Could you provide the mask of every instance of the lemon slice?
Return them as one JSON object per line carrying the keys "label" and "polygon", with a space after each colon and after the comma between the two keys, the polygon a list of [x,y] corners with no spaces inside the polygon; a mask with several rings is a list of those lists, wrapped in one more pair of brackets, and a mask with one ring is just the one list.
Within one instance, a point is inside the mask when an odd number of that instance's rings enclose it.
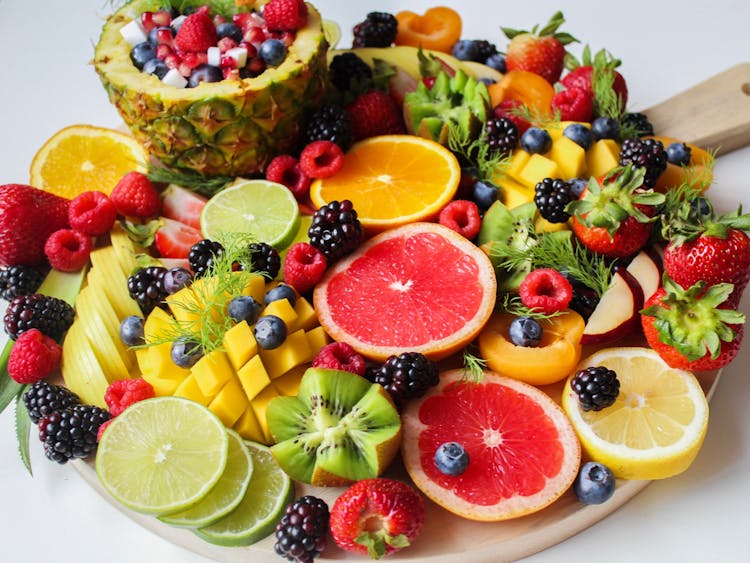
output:
{"label": "lemon slice", "polygon": [[562,397],[562,405],[573,425],[584,448],[592,459],[608,466],[616,477],[624,479],[647,480],[666,478],[682,472],[687,469],[695,458],[704,440],[708,422],[708,404],[699,382],[691,372],[669,367],[653,349],[637,347],[618,347],[601,350],[583,360],[575,371],[592,366],[604,366],[616,372],[620,383],[620,392],[614,404],[599,411],[582,411],[576,393],[571,389],[572,376],[567,380]]}
{"label": "lemon slice", "polygon": [[280,250],[287,247],[297,234],[300,222],[299,206],[292,192],[282,184],[261,180],[248,180],[240,179],[215,195],[206,204],[201,215],[201,229],[204,237],[226,244],[230,242],[232,235],[240,234],[249,236],[258,242],[264,242]]}
{"label": "lemon slice", "polygon": [[148,514],[167,514],[186,509],[202,500],[216,484],[224,472],[228,456],[228,435],[220,419],[202,405],[186,399],[168,396],[149,399],[137,402],[117,416],[103,434],[96,456],[96,472],[103,487],[117,500],[131,509]]}

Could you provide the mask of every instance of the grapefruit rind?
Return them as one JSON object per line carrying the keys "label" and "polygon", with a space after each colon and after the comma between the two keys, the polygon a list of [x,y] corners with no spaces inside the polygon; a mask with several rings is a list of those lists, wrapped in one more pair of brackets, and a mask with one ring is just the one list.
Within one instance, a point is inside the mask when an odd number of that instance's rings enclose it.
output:
{"label": "grapefruit rind", "polygon": [[[439,386],[434,387],[422,398],[409,403],[402,414],[403,441],[402,446],[402,457],[408,473],[415,484],[426,496],[447,510],[464,518],[476,521],[502,521],[534,513],[550,505],[569,489],[576,477],[581,461],[581,447],[573,427],[562,409],[544,392],[526,383],[485,370],[482,381],[476,384],[469,382],[462,383],[465,371],[458,369],[441,373]],[[491,505],[482,505],[467,501],[452,490],[444,487],[428,476],[422,464],[419,443],[420,435],[428,428],[420,418],[420,409],[423,403],[431,398],[444,394],[447,388],[456,384],[479,385],[498,385],[506,387],[542,408],[550,422],[557,430],[562,456],[559,472],[546,479],[545,487],[532,495],[524,496],[516,494]],[[494,413],[496,420],[511,419],[513,412]],[[457,424],[452,438],[446,437],[446,441],[455,440],[459,432],[466,429]],[[523,405],[519,405],[518,415],[523,416]],[[472,409],[479,413],[482,409]]]}
{"label": "grapefruit rind", "polygon": [[[313,300],[320,324],[334,340],[347,343],[370,360],[385,361],[389,356],[409,352],[420,352],[432,360],[443,359],[463,348],[479,334],[492,313],[495,304],[497,285],[493,267],[488,257],[468,239],[439,224],[419,222],[389,230],[368,240],[353,253],[330,267],[314,291]],[[455,262],[444,270],[429,260],[422,260],[421,269],[410,272],[404,268],[394,268],[395,257],[387,252],[387,244],[397,239],[405,246],[412,245],[408,251],[423,258],[435,249],[433,243],[446,244],[457,252],[471,271],[471,287],[456,278],[459,267]],[[430,336],[418,342],[414,340],[419,325],[434,327],[439,324],[429,317],[438,313],[454,328],[444,334]],[[473,287],[475,304],[471,311],[460,311],[455,299],[470,295]],[[359,280],[350,274],[353,265],[367,271],[367,280]],[[417,275],[430,281],[425,286],[414,282]],[[391,282],[391,272],[396,270],[403,276]],[[352,301],[354,293],[365,300],[356,303]],[[330,290],[332,282],[346,288]],[[374,326],[378,332],[377,341],[371,334]],[[452,291],[448,300],[443,296]]]}

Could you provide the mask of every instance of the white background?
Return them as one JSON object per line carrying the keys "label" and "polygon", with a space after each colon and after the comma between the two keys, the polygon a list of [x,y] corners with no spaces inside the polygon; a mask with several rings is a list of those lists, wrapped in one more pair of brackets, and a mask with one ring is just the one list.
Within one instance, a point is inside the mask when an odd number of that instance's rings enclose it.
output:
{"label": "white background", "polygon": [[[750,464],[750,353],[747,346],[725,372],[711,406],[711,421],[706,442],[697,460],[685,474],[650,486],[618,512],[573,538],[527,560],[535,563],[579,559],[603,558],[610,562],[641,561],[690,562],[746,560]],[[486,38],[505,48],[499,26],[526,28],[546,21],[555,10],[562,9],[568,21],[563,28],[597,48],[605,47],[624,61],[621,71],[629,83],[632,109],[644,109],[750,56],[746,25],[750,18],[750,4],[745,0],[661,2],[634,0],[627,2],[555,2],[539,0],[516,2],[444,1],[460,8],[464,19],[464,38]],[[0,183],[28,182],[28,165],[39,146],[60,128],[77,122],[117,128],[121,124],[89,64],[103,18],[111,9],[107,0],[44,1],[0,0]],[[39,561],[182,562],[206,561],[142,529],[89,488],[72,467],[55,465],[42,457],[40,444],[32,440],[33,479],[26,472],[16,454],[12,408],[0,415],[0,547],[3,562]],[[750,209],[750,148],[719,158],[711,195],[717,207],[728,210],[741,201]],[[351,43],[350,28],[370,10],[422,12],[434,2],[320,1],[316,3],[326,17],[340,22],[344,31],[343,45]],[[741,309],[750,310],[747,297]],[[570,49],[580,55],[580,45]]]}

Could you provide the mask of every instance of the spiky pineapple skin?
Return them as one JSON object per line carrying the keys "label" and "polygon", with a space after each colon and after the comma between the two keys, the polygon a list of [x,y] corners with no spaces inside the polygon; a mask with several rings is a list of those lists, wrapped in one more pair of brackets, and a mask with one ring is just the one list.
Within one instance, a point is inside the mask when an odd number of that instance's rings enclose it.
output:
{"label": "spiky pineapple skin", "polygon": [[132,0],[107,19],[96,47],[93,64],[108,95],[132,133],[145,147],[153,158],[170,168],[195,171],[201,174],[237,176],[260,172],[274,156],[290,151],[298,141],[307,115],[323,103],[327,82],[327,44],[323,33],[321,15],[309,4],[307,26],[299,30],[286,59],[280,66],[268,69],[256,78],[202,84],[194,88],[179,89],[164,85],[157,77],[140,72],[129,59],[130,47],[120,34],[119,29],[144,11],[153,8],[154,0]]}

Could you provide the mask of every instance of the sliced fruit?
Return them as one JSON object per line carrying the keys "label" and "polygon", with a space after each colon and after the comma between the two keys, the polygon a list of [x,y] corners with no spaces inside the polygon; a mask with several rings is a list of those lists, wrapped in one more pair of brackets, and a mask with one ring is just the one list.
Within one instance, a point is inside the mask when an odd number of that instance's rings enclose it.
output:
{"label": "sliced fruit", "polygon": [[183,223],[196,229],[200,229],[200,219],[201,213],[207,201],[206,197],[195,192],[174,184],[170,184],[164,190],[161,195],[162,204],[161,211],[164,217]]}
{"label": "sliced fruit", "polygon": [[320,486],[341,486],[355,481],[379,476],[391,462],[398,451],[401,439],[401,423],[398,412],[390,396],[382,386],[350,372],[317,368],[309,368],[304,374],[296,397],[276,397],[269,402],[266,414],[269,429],[276,443],[271,448],[274,457],[287,474],[296,480]]}
{"label": "sliced fruit", "polygon": [[196,534],[204,540],[214,544],[226,546],[244,546],[257,542],[270,534],[294,495],[294,488],[292,480],[278,465],[267,447],[251,442],[244,442],[252,457],[253,471],[246,493],[237,507],[231,512],[211,525],[195,530]]}
{"label": "sliced fruit", "polygon": [[165,258],[186,259],[192,246],[204,238],[201,230],[176,220],[165,217],[160,217],[160,225],[154,236],[154,242],[160,256]]}
{"label": "sliced fruit", "polygon": [[376,232],[414,222],[431,219],[437,216],[441,209],[455,195],[460,178],[460,167],[456,158],[448,149],[433,141],[409,135],[386,135],[367,139],[354,144],[345,156],[343,167],[334,176],[314,181],[309,192],[315,206],[320,207],[332,201],[351,200],[363,227],[370,232]]}
{"label": "sliced fruit", "polygon": [[644,303],[652,296],[661,285],[662,269],[660,266],[660,260],[652,254],[653,251],[642,250],[635,256],[627,267],[628,271],[638,282],[642,290]]}
{"label": "sliced fruit", "polygon": [[228,439],[225,427],[218,418],[206,408],[192,401],[175,397],[158,397],[137,402],[115,418],[103,435],[98,447],[96,459],[96,470],[100,483],[119,502],[136,511],[152,514],[168,514],[187,509],[201,501],[219,480],[227,463]]}
{"label": "sliced fruit", "polygon": [[621,268],[613,273],[608,289],[602,294],[599,302],[586,323],[580,342],[585,345],[610,343],[631,333],[638,328],[640,320],[639,312],[644,303],[642,288],[634,276],[626,268]]}
{"label": "sliced fruit", "polygon": [[249,180],[239,179],[235,183],[219,192],[210,199],[203,209],[201,216],[201,229],[204,237],[227,244],[231,242],[226,236],[233,234],[250,235],[256,242],[264,242],[279,249],[286,248],[297,234],[300,222],[299,209],[296,199],[290,190],[281,184],[262,180]]}
{"label": "sliced fruit", "polygon": [[353,253],[330,267],[314,291],[313,300],[320,323],[334,340],[348,343],[363,355],[374,360],[384,361],[388,356],[408,351],[418,351],[433,359],[443,358],[462,348],[477,335],[491,314],[496,299],[496,282],[491,262],[481,249],[454,231],[435,223],[415,223],[384,232],[369,240]]}
{"label": "sliced fruit", "polygon": [[461,36],[462,22],[459,13],[449,7],[437,6],[427,9],[422,15],[409,11],[400,11],[395,15],[398,22],[398,31],[395,41],[395,45],[404,45],[429,49],[450,53],[452,47]]}
{"label": "sliced fruit", "polygon": [[126,134],[115,130],[87,125],[72,125],[59,131],[46,141],[33,158],[30,169],[30,185],[66,198],[71,199],[85,191],[96,190],[101,191],[108,195],[122,176],[134,170],[145,173],[147,169],[148,157],[145,150],[136,139]]}
{"label": "sliced fruit", "polygon": [[521,70],[513,70],[506,73],[500,81],[487,87],[493,108],[505,100],[517,100],[541,118],[550,114],[550,103],[555,92],[551,84],[541,76],[532,72]]}
{"label": "sliced fruit", "polygon": [[616,477],[624,479],[645,480],[666,478],[685,471],[696,457],[705,436],[708,422],[708,404],[699,382],[692,373],[669,367],[653,349],[637,347],[620,347],[601,350],[582,361],[578,369],[594,366],[604,366],[616,372],[620,385],[619,394],[614,404],[599,411],[583,411],[568,379],[562,397],[562,406],[573,424],[584,448],[591,458],[608,466]]}
{"label": "sliced fruit", "polygon": [[[472,520],[496,521],[519,517],[542,509],[560,497],[575,480],[581,457],[580,446],[572,426],[559,406],[547,395],[533,386],[486,371],[479,382],[464,381],[464,370],[452,370],[441,374],[439,385],[433,388],[422,398],[409,403],[402,414],[404,434],[402,454],[407,471],[418,488],[431,499],[453,513]],[[447,475],[438,470],[434,460],[438,447],[447,442],[458,442],[469,455],[468,468],[458,475]]]}

